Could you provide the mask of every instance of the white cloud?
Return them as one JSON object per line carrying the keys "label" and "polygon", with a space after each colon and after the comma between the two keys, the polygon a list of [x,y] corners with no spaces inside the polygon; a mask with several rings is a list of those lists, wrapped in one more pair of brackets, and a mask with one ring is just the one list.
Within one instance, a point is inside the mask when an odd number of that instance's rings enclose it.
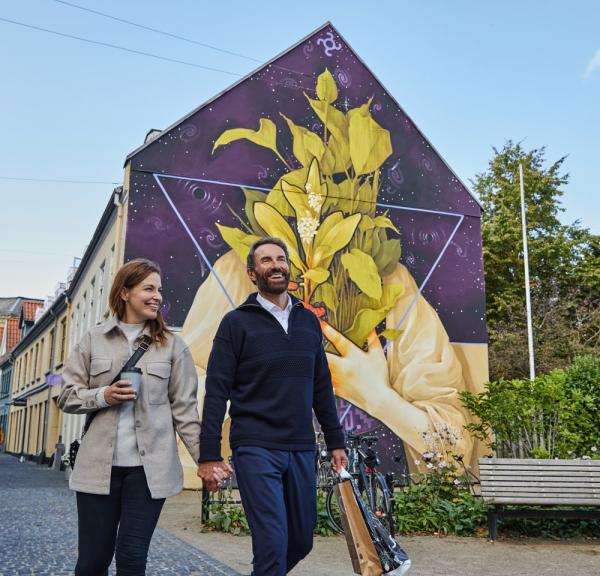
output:
{"label": "white cloud", "polygon": [[584,73],[584,78],[586,79],[590,78],[592,74],[596,69],[600,69],[600,48],[595,53],[592,58],[588,64]]}

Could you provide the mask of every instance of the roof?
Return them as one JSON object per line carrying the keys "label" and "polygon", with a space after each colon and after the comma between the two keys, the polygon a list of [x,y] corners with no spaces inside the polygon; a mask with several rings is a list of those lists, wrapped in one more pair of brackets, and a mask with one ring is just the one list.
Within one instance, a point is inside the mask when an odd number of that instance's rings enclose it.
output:
{"label": "roof", "polygon": [[0,299],[0,316],[18,316],[20,313],[22,298],[20,297],[5,297]]}
{"label": "roof", "polygon": [[56,321],[59,315],[63,312],[66,307],[67,293],[63,291],[56,299],[53,303],[30,329],[26,333],[24,337],[16,342],[12,351],[14,357],[21,353],[28,346],[51,324]]}
{"label": "roof", "polygon": [[44,303],[43,300],[24,300],[22,306],[22,310],[25,322],[35,322],[35,313],[38,308],[42,307]]}
{"label": "roof", "polygon": [[19,318],[8,318],[6,326],[6,351],[11,351],[16,345],[20,339],[20,333]]}
{"label": "roof", "polygon": [[127,155],[125,165],[144,150],[157,142],[161,136],[166,136],[200,111],[208,107],[225,95],[233,91],[236,87],[245,83],[261,72],[267,69],[283,57],[290,54],[298,47],[322,31],[327,31],[331,33],[335,33],[346,46],[357,60],[379,84],[385,93],[412,124],[421,137],[433,151],[449,172],[460,184],[466,193],[474,202],[481,212],[483,208],[479,200],[453,170],[414,122],[405,112],[393,95],[387,90],[372,71],[331,23],[327,22],[290,47],[247,74],[169,126],[160,133],[151,138],[147,138],[154,130],[149,131],[143,144]]}

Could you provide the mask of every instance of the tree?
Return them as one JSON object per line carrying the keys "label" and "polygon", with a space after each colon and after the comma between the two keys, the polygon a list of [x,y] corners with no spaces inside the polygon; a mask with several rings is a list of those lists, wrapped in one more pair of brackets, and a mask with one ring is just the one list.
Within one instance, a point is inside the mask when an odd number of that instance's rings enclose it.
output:
{"label": "tree", "polygon": [[544,373],[568,365],[576,355],[599,353],[600,315],[598,311],[600,299],[600,240],[577,222],[566,226],[560,222],[562,189],[568,182],[568,174],[561,173],[565,156],[547,167],[544,148],[527,151],[519,144],[508,140],[501,150],[496,149],[486,172],[477,175],[472,183],[484,209],[482,230],[490,347],[490,379],[523,377],[529,374],[528,365],[523,257],[519,178],[519,164],[523,164],[527,223],[533,320],[537,372]]}

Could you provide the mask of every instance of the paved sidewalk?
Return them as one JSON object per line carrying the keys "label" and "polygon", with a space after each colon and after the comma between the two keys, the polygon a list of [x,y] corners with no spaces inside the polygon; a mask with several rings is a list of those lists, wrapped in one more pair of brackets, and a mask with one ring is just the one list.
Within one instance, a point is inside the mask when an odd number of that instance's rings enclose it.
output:
{"label": "paved sidewalk", "polygon": [[[31,463],[19,463],[16,458],[0,454],[0,576],[36,575],[45,576],[72,574],[76,558],[76,512],[74,495],[69,491],[63,474]],[[596,540],[500,539],[494,545],[482,538],[412,536],[399,539],[413,561],[412,576],[594,576],[600,573],[600,543]],[[147,575],[237,576],[251,572],[251,543],[249,538],[216,533],[201,533],[199,494],[187,491],[174,498],[168,499],[151,546]],[[352,572],[344,537],[316,538],[314,551],[294,569],[290,576],[349,576]]]}
{"label": "paved sidewalk", "polygon": [[[34,575],[43,576],[65,575],[72,574],[76,562],[77,534],[76,503],[74,495],[68,488],[64,474],[29,462],[21,463],[14,457],[0,454],[0,576]],[[236,576],[237,572],[168,532],[160,528],[156,531],[151,545],[147,570],[147,575]]]}

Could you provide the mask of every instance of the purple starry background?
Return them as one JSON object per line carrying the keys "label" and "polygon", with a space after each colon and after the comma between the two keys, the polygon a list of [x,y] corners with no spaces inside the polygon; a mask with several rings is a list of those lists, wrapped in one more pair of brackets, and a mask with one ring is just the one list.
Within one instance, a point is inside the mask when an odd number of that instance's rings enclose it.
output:
{"label": "purple starry background", "polygon": [[[212,155],[213,142],[228,128],[258,128],[260,118],[269,118],[277,125],[277,147],[289,165],[300,167],[293,155],[291,135],[280,113],[320,134],[322,126],[303,94],[315,98],[316,77],[327,68],[334,75],[340,95],[335,105],[343,111],[361,105],[372,97],[371,112],[375,120],[391,133],[393,153],[381,167],[378,203],[400,230],[402,259],[420,287],[445,247],[445,251],[423,288],[423,295],[437,311],[452,342],[487,343],[480,221],[480,207],[404,112],[331,25],[327,25],[278,58],[195,111],[153,141],[131,154],[130,207],[127,225],[125,260],[141,256],[154,259],[162,266],[165,291],[164,312],[170,325],[182,326],[199,286],[210,272],[160,188],[159,181],[211,263],[228,250],[215,225],[240,226],[231,210],[243,215],[245,199],[240,185],[268,189],[288,170],[271,151],[243,140],[221,147]],[[364,432],[379,424],[354,408],[345,427],[360,425]],[[398,445],[386,442],[386,462],[391,462]],[[461,218],[462,222],[451,240],[451,235]]]}

